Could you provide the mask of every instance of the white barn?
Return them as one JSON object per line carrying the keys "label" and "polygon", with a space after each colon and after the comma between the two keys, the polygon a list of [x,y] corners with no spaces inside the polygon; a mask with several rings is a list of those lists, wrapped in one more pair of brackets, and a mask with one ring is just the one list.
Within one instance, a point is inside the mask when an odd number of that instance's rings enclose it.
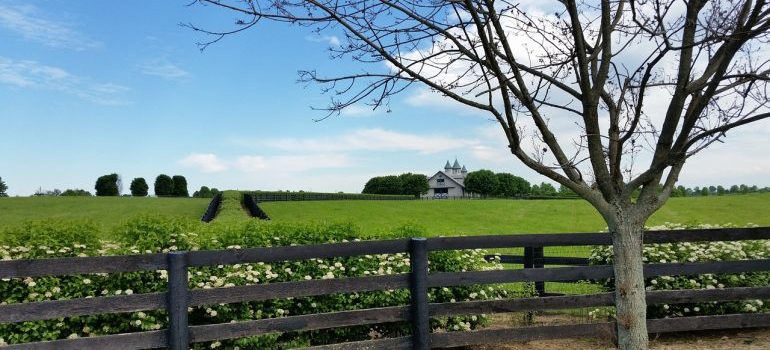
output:
{"label": "white barn", "polygon": [[464,180],[468,172],[465,166],[461,166],[456,158],[453,164],[451,166],[449,161],[447,161],[443,171],[439,171],[434,175],[428,179],[429,185],[428,193],[423,196],[434,198],[461,197],[471,195],[465,191]]}

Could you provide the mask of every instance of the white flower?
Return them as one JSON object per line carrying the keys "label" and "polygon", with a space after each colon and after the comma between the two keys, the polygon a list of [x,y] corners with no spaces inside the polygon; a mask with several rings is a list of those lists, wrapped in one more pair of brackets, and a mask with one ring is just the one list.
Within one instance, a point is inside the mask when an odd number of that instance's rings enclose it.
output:
{"label": "white flower", "polygon": [[131,289],[126,289],[124,293],[127,295],[131,295],[133,294],[133,290]]}

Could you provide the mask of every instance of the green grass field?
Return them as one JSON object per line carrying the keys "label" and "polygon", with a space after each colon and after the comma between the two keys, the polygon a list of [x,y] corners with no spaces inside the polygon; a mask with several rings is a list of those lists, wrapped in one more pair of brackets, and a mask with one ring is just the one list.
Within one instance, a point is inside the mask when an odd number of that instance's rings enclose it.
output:
{"label": "green grass field", "polygon": [[[350,200],[338,201],[265,202],[260,204],[274,222],[299,223],[314,222],[353,223],[370,235],[384,234],[402,225],[415,225],[421,227],[427,235],[458,235],[577,232],[594,232],[606,228],[603,220],[588,203],[580,200],[473,200],[381,201]],[[25,197],[21,198],[0,198],[0,227],[37,219],[72,219],[83,218],[92,220],[108,229],[132,217],[149,213],[197,219],[203,214],[209,199],[177,198],[87,197]],[[665,222],[724,224],[730,222],[740,225],[751,223],[770,227],[770,194],[754,194],[714,197],[673,198],[650,219],[649,226]]]}
{"label": "green grass field", "polygon": [[[486,200],[380,201],[349,200],[335,201],[269,202],[260,204],[276,223],[353,223],[369,236],[385,235],[400,226],[408,225],[419,226],[427,236],[530,233],[595,232],[605,228],[604,222],[590,205],[580,200]],[[198,220],[209,203],[208,199],[174,198],[86,197],[33,197],[29,198],[0,198],[0,229],[29,220],[48,219],[89,219],[101,225],[105,234],[128,219],[143,214],[157,214]],[[672,198],[669,203],[651,218],[649,226],[666,222],[723,224],[730,223],[741,225],[752,223],[770,227],[770,193],[715,197]],[[596,285],[578,284],[548,283],[547,290],[553,292],[580,293],[595,292],[600,288]],[[587,256],[589,247],[557,247],[546,249],[546,256]],[[522,254],[521,249],[505,249],[498,252],[509,254]],[[517,285],[510,288],[517,289],[523,286]]]}
{"label": "green grass field", "polygon": [[[351,222],[359,226],[365,231],[374,234],[387,232],[401,225],[417,225],[422,227],[428,235],[462,235],[532,233],[594,232],[606,228],[604,221],[587,202],[580,200],[433,200],[429,201],[317,201],[295,202],[267,202],[259,204],[275,222]],[[666,222],[724,224],[729,222],[739,225],[751,223],[770,227],[770,194],[703,197],[673,198],[649,220],[648,225],[656,225]]]}
{"label": "green grass field", "polygon": [[163,198],[105,197],[22,197],[18,198],[0,198],[0,228],[21,223],[28,220],[49,219],[87,219],[92,220],[107,230],[122,223],[127,219],[142,214],[156,214],[197,219],[201,217],[209,202],[209,199],[185,198]]}

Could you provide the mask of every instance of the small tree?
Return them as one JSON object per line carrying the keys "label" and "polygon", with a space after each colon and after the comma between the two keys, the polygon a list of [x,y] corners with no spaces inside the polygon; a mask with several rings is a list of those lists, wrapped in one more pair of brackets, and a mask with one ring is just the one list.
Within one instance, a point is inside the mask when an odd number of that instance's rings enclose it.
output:
{"label": "small tree", "polygon": [[95,185],[96,196],[118,196],[119,194],[118,180],[119,176],[114,173],[113,174],[105,175],[98,178]]}
{"label": "small tree", "polygon": [[165,197],[172,196],[173,192],[174,186],[172,178],[165,174],[157,175],[154,185],[154,191],[156,196],[161,197]]}
{"label": "small tree", "polygon": [[467,191],[478,194],[484,197],[495,194],[499,186],[499,181],[494,172],[484,169],[480,169],[480,170],[469,172],[466,177],[464,183]]}
{"label": "small tree", "polygon": [[7,193],[6,192],[8,188],[6,184],[2,179],[0,176],[0,197],[8,197]]}
{"label": "small tree", "polygon": [[81,189],[66,189],[65,191],[61,193],[61,196],[91,196],[93,195],[89,192],[85,190]]}
{"label": "small tree", "polygon": [[509,173],[497,173],[496,176],[498,179],[498,188],[495,194],[507,197],[520,196],[524,195],[529,194],[530,188],[530,183],[526,180],[522,178]]}
{"label": "small tree", "polygon": [[399,194],[404,194],[413,195],[417,197],[428,192],[429,188],[429,185],[427,176],[420,174],[406,173],[399,175],[399,181],[401,185],[401,190]]}
{"label": "small tree", "polygon": [[210,188],[206,186],[202,186],[199,190],[194,192],[192,196],[194,198],[212,198],[213,196],[212,192]]}
{"label": "small tree", "polygon": [[140,177],[133,179],[130,185],[130,189],[132,196],[139,197],[144,197],[148,195],[149,186],[144,178]]}
{"label": "small tree", "polygon": [[539,187],[540,191],[540,194],[546,196],[554,196],[558,193],[557,192],[556,188],[551,184],[550,183],[542,182]]}
{"label": "small tree", "polygon": [[173,184],[172,189],[172,196],[177,197],[189,197],[189,194],[187,186],[187,182],[185,177],[180,175],[174,175],[172,179]]}

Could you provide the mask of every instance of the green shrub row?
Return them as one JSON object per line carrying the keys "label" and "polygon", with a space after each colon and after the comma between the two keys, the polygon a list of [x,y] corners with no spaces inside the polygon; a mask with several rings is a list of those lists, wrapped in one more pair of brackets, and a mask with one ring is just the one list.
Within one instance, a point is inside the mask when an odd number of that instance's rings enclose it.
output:
{"label": "green shrub row", "polygon": [[[664,263],[709,262],[737,260],[770,259],[770,240],[760,241],[740,241],[692,243],[688,242],[645,245],[643,249],[643,260],[647,263]],[[770,272],[749,272],[733,274],[705,274],[693,276],[663,276],[645,279],[646,290],[717,289],[735,287],[757,287],[770,285]],[[648,317],[653,318],[760,312],[770,311],[770,302],[757,299],[737,302],[716,302],[652,305],[648,305]],[[593,248],[589,259],[592,264],[612,264],[613,254],[611,246],[602,246]],[[646,228],[650,230],[666,230],[708,228],[725,228],[736,227],[730,224],[722,226],[708,225],[683,225],[667,223],[660,226]],[[610,279],[601,282],[607,290],[614,290],[614,281]],[[591,314],[597,316],[605,316],[609,312],[611,317],[612,309],[602,309]]]}
{"label": "green shrub row", "polygon": [[[288,225],[252,220],[217,220],[211,224],[146,215],[129,221],[113,231],[114,241],[100,241],[98,229],[93,224],[83,221],[45,221],[27,224],[6,230],[0,252],[2,259],[18,259],[153,253],[180,250],[238,249],[244,248],[353,241],[362,238],[359,230],[351,225]],[[261,263],[214,266],[190,269],[190,288],[218,288],[251,284],[405,273],[409,271],[409,258],[405,253],[265,264]],[[165,291],[168,276],[164,269],[159,271],[0,280],[0,300],[5,304],[156,292]],[[373,292],[335,294],[323,296],[231,304],[219,304],[190,309],[190,324],[208,324],[346,310],[403,305],[409,302],[408,290],[386,290]],[[0,345],[161,329],[167,327],[167,316],[163,310],[121,314],[86,316],[43,321],[0,324]],[[265,335],[196,345],[196,349],[211,348],[272,349],[360,340],[408,334],[408,324],[396,323],[315,331]],[[430,255],[430,270],[435,271],[463,271],[501,269],[501,264],[483,260],[484,252],[480,250],[435,253]],[[430,289],[429,295],[431,302],[447,302],[507,297],[507,291],[495,286],[466,287]],[[431,320],[434,330],[467,330],[482,326],[486,319],[482,314]],[[392,231],[394,237],[420,236],[423,232],[419,228],[404,226]],[[231,192],[226,197],[230,206],[240,205]]]}

